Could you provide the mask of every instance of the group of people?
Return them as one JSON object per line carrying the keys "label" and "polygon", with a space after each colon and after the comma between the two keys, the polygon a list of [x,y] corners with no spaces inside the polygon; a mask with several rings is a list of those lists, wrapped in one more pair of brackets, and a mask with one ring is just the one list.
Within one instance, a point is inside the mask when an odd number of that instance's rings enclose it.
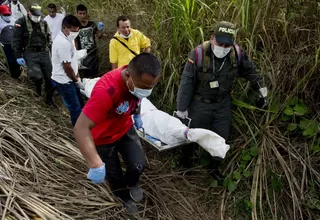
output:
{"label": "group of people", "polygon": [[[80,78],[79,71],[84,70],[84,77],[95,77],[98,73],[98,67],[97,40],[101,35],[104,25],[101,21],[97,23],[88,20],[88,9],[83,5],[77,5],[76,16],[63,13],[57,13],[57,7],[53,4],[48,5],[49,15],[42,19],[41,5],[35,3],[31,4],[26,12],[21,10],[20,18],[16,18],[12,9],[19,4],[21,9],[25,8],[17,1],[4,2],[0,7],[1,20],[0,25],[0,39],[7,57],[12,77],[20,77],[19,66],[28,65],[28,77],[35,83],[37,95],[41,95],[41,83],[44,78],[47,104],[51,102],[53,91],[57,89],[69,111],[77,144],[89,167],[88,178],[95,184],[101,183],[107,180],[113,193],[122,201],[127,212],[131,214],[138,212],[136,202],[143,200],[143,191],[138,183],[145,166],[145,156],[136,129],[141,129],[143,125],[140,114],[141,100],[149,96],[161,77],[161,65],[159,61],[151,52],[150,40],[139,31],[131,28],[130,20],[125,16],[119,16],[116,22],[117,30],[109,45],[109,51],[112,70],[104,74],[96,84],[87,103],[83,102],[79,89],[83,89],[83,84]],[[177,114],[179,118],[184,119],[188,117],[192,119],[191,127],[209,129],[228,140],[231,123],[231,100],[230,95],[233,79],[240,76],[251,82],[251,86],[259,95],[258,107],[266,108],[268,104],[267,99],[268,91],[258,70],[242,48],[235,43],[236,25],[223,21],[216,24],[210,39],[198,46],[190,53],[181,77],[181,81],[177,96]],[[210,174],[218,180],[224,179],[218,168],[222,158],[212,158],[210,168]],[[80,65],[76,55],[79,50],[87,50],[87,56]],[[185,161],[189,161],[194,147],[185,146],[184,151]],[[124,174],[121,169],[118,153],[120,153],[127,166]]]}
{"label": "group of people", "polygon": [[[82,104],[68,99],[64,94],[69,92],[57,84],[66,84],[66,81],[58,78],[54,75],[61,70],[55,67],[54,59],[53,43],[61,30],[63,19],[67,16],[65,10],[61,7],[61,13],[57,13],[57,6],[51,2],[47,7],[48,15],[44,16],[40,5],[36,3],[31,3],[25,8],[21,2],[8,0],[1,3],[0,10],[0,41],[7,59],[10,73],[13,78],[19,78],[21,74],[21,66],[27,66],[27,73],[28,77],[35,86],[36,95],[40,97],[42,93],[42,82],[45,81],[45,100],[47,104],[55,106],[53,99],[53,94],[56,88],[60,93],[72,116],[76,114],[75,119],[79,114],[79,108],[81,112]],[[84,78],[92,78],[99,75],[99,61],[97,45],[98,38],[101,38],[104,26],[103,22],[95,22],[88,19],[88,8],[81,4],[76,7],[76,18],[79,23],[79,30],[70,34],[74,36],[72,40],[75,50],[69,51],[75,54],[82,50],[86,50],[86,56],[81,61],[76,63],[80,67],[75,70],[79,79],[79,71]],[[150,40],[137,30],[129,35],[130,22],[126,16],[120,16],[117,21],[117,26],[124,37],[120,37],[118,30],[110,44],[110,60],[113,68],[126,64],[130,61],[127,54],[124,54],[123,47],[128,44],[132,49],[131,51],[136,54],[140,53],[142,47],[150,48]],[[53,77],[58,82],[52,82]],[[134,55],[128,55],[131,59]],[[78,87],[82,85],[79,82]]]}

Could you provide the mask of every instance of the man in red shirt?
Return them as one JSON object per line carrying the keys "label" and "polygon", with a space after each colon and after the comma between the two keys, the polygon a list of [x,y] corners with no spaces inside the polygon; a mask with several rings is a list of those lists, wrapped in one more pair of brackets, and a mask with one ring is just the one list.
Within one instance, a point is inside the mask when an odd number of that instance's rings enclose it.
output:
{"label": "man in red shirt", "polygon": [[[142,128],[142,122],[140,114],[140,100],[150,95],[154,86],[157,84],[161,76],[161,65],[154,55],[147,53],[142,53],[133,58],[128,66],[124,66],[114,70],[102,76],[95,86],[88,101],[82,111],[78,119],[74,128],[74,134],[80,150],[87,162],[89,167],[88,178],[95,184],[103,182],[106,177],[114,194],[123,201],[127,212],[133,214],[138,211],[137,207],[134,201],[138,202],[142,200],[143,196],[143,191],[138,185],[139,178],[145,166],[145,156],[138,136],[133,126],[131,115],[133,115],[134,123],[137,129]],[[123,159],[126,163],[127,167],[126,171],[124,175],[121,169],[118,152],[122,155]]]}

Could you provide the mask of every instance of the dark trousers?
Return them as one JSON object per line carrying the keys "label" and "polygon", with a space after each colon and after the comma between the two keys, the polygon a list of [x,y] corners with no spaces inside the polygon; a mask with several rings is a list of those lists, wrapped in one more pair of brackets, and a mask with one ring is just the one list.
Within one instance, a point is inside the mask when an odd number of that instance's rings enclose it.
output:
{"label": "dark trousers", "polygon": [[50,92],[54,89],[52,83],[51,84],[52,66],[49,51],[31,52],[28,51],[24,52],[24,58],[26,62],[28,68],[27,74],[30,80],[34,83],[37,88],[37,92],[41,87],[43,79],[45,80],[45,91],[47,92],[51,91]]}
{"label": "dark trousers", "polygon": [[72,125],[74,126],[81,112],[84,105],[84,104],[79,88],[72,82],[64,84],[61,84],[54,81],[54,83],[60,95],[62,96],[63,102],[66,107],[69,111],[71,119]]}
{"label": "dark trousers", "polygon": [[222,137],[227,141],[232,120],[231,109],[231,104],[229,96],[219,102],[220,103],[206,103],[197,100],[193,100],[188,109],[189,117],[192,119],[190,127],[194,128],[201,128],[210,130],[216,133]]}
{"label": "dark trousers", "polygon": [[5,54],[9,69],[9,70],[11,77],[18,79],[21,74],[20,65],[16,62],[16,58],[15,58],[13,53],[11,44],[3,44],[3,50]]}
{"label": "dark trousers", "polygon": [[[207,103],[197,100],[193,100],[188,109],[188,113],[190,118],[192,119],[190,127],[193,128],[201,128],[210,130],[216,133],[227,141],[232,120],[231,111],[231,106],[230,97],[228,96],[222,100],[218,103]],[[194,152],[197,145],[195,144],[190,144],[182,149],[183,154],[182,163],[188,163]],[[208,168],[215,169],[220,165],[222,158],[212,158],[210,154],[206,152],[203,152],[205,157],[211,158],[209,163]]]}
{"label": "dark trousers", "polygon": [[[111,189],[115,195],[125,202],[130,199],[128,187],[132,187],[138,184],[139,178],[142,173],[145,166],[145,155],[143,150],[141,144],[140,140],[133,126],[124,136],[114,143],[100,146],[97,146],[97,151],[100,156],[106,167],[106,180],[109,182]],[[118,156],[118,152],[122,155],[127,167],[126,171],[124,176],[120,165],[120,161]]]}

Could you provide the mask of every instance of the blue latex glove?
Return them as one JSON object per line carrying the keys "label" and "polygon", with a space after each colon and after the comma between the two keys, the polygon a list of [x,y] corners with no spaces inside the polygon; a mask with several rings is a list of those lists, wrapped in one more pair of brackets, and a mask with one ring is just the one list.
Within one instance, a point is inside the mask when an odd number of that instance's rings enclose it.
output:
{"label": "blue latex glove", "polygon": [[88,174],[87,173],[87,178],[91,180],[93,182],[91,183],[97,184],[102,183],[104,181],[106,174],[105,164],[104,163],[101,167],[97,168],[90,168]]}
{"label": "blue latex glove", "polygon": [[98,22],[98,23],[97,27],[99,31],[103,30],[104,26],[104,23],[102,22]]}
{"label": "blue latex glove", "polygon": [[143,123],[141,117],[141,115],[139,114],[135,114],[133,117],[135,124],[135,125],[137,129],[141,129],[143,127]]}
{"label": "blue latex glove", "polygon": [[24,66],[26,64],[24,58],[17,58],[16,61],[20,66]]}

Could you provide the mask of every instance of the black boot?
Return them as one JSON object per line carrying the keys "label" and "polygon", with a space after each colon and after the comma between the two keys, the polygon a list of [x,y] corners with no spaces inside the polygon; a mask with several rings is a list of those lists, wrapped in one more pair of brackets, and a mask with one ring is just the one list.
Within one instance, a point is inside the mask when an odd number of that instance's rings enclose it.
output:
{"label": "black boot", "polygon": [[214,179],[218,181],[219,185],[222,185],[223,181],[224,181],[225,177],[221,172],[219,168],[221,164],[223,159],[218,157],[212,157],[210,163],[209,167],[208,165],[209,171],[209,175]]}
{"label": "black boot", "polygon": [[45,101],[46,99],[46,104],[51,106],[57,108],[57,106],[54,101],[53,98],[53,96],[55,89],[54,88],[50,89],[50,90],[46,92],[46,97]]}
{"label": "black boot", "polygon": [[188,169],[193,167],[194,165],[193,157],[195,149],[196,149],[196,144],[194,143],[189,144],[184,146],[182,146],[181,153],[181,157],[180,157],[178,162],[181,167],[186,168]]}
{"label": "black boot", "polygon": [[42,87],[41,83],[37,83],[35,84],[36,88],[36,96],[39,97],[41,96],[42,92]]}

